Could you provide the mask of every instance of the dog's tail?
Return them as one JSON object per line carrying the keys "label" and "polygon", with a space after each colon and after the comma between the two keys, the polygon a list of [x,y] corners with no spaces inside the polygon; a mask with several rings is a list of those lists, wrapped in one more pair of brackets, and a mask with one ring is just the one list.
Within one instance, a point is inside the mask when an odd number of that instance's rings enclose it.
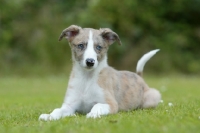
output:
{"label": "dog's tail", "polygon": [[155,49],[157,50],[153,50],[149,52],[142,56],[142,58],[138,61],[136,69],[136,73],[141,76],[142,76],[143,72],[143,69],[147,61],[156,54],[159,50],[160,49]]}

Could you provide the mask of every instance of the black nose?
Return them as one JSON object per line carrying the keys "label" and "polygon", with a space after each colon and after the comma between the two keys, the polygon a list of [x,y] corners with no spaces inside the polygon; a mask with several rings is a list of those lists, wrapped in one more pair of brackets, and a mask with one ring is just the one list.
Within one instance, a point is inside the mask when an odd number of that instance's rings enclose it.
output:
{"label": "black nose", "polygon": [[94,66],[95,60],[91,58],[87,58],[89,59],[86,59],[86,63],[88,67],[90,67]]}

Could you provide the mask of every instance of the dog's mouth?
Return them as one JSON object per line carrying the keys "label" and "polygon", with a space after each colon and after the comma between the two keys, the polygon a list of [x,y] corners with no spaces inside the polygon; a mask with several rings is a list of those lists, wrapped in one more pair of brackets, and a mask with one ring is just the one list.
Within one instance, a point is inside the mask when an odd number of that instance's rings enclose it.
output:
{"label": "dog's mouth", "polygon": [[94,68],[94,66],[86,66],[85,68],[88,70],[93,70]]}

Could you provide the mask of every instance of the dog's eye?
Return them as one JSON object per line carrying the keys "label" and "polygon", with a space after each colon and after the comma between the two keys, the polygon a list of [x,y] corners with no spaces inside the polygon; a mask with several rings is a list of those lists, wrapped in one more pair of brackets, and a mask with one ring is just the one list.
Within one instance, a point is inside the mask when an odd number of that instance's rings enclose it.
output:
{"label": "dog's eye", "polygon": [[98,46],[97,44],[96,49],[100,51],[102,48],[99,44]]}
{"label": "dog's eye", "polygon": [[83,50],[84,49],[84,45],[83,44],[79,44],[78,47],[79,49]]}

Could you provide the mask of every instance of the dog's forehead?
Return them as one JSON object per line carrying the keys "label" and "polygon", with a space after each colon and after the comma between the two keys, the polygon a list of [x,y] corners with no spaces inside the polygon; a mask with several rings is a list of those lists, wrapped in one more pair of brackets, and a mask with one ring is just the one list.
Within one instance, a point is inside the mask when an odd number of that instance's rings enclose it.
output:
{"label": "dog's forehead", "polygon": [[93,41],[94,40],[95,40],[100,37],[101,37],[100,34],[101,34],[99,30],[94,29],[90,28],[86,28],[82,29],[82,31],[80,33],[81,36],[86,36],[84,37],[89,38],[90,34],[92,34]]}
{"label": "dog's forehead", "polygon": [[100,30],[95,29],[91,28],[83,28],[82,31],[84,33],[88,33],[89,35],[89,32],[92,32],[94,37],[94,35],[99,35],[100,34]]}
{"label": "dog's forehead", "polygon": [[92,38],[94,42],[99,41],[101,41],[102,40],[101,33],[100,31],[95,29],[89,28],[84,28],[80,30],[79,34],[75,37],[73,41],[75,45],[76,44],[83,42],[87,42],[90,36],[90,34],[92,34]]}

